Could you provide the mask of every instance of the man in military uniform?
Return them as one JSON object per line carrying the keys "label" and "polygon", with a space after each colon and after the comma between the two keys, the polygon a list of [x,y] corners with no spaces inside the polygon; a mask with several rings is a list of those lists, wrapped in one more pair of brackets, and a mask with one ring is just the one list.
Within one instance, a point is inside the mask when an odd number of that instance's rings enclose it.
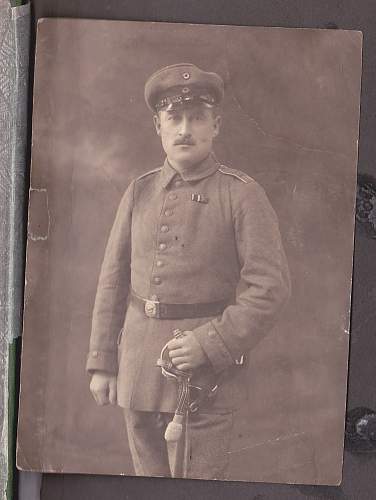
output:
{"label": "man in military uniform", "polygon": [[[164,164],[132,181],[120,204],[108,242],[100,275],[94,309],[87,369],[92,374],[90,387],[97,404],[116,403],[123,408],[134,467],[137,475],[170,476],[169,452],[163,433],[177,406],[177,391],[175,381],[164,377],[156,364],[165,343],[173,367],[192,374],[191,383],[202,388],[218,385],[215,398],[203,398],[198,412],[188,416],[189,451],[186,476],[196,478],[225,478],[234,412],[247,395],[247,367],[239,361],[246,357],[252,363],[252,350],[274,325],[289,296],[290,288],[289,274],[276,216],[262,188],[248,175],[218,163],[212,152],[213,141],[219,132],[221,121],[219,107],[224,95],[224,83],[218,74],[204,71],[191,64],[177,64],[163,68],[152,75],[145,84],[145,100],[153,115],[155,127],[167,157]],[[173,339],[172,333],[177,328],[184,334]]]}

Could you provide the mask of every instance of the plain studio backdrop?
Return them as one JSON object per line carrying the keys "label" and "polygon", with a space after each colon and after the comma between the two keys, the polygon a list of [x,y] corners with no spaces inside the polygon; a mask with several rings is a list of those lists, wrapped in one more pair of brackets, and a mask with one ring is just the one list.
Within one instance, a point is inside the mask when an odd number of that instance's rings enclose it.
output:
{"label": "plain studio backdrop", "polygon": [[226,83],[222,128],[214,147],[218,161],[251,175],[264,187],[277,214],[292,276],[293,295],[289,305],[275,329],[249,355],[250,390],[234,429],[230,474],[232,479],[259,481],[337,484],[341,479],[344,415],[345,411],[350,300],[362,40],[359,32],[301,29],[260,28],[52,19],[40,21],[37,48],[27,269],[18,454],[18,466],[28,470],[124,474],[133,474],[121,411],[113,407],[97,407],[89,392],[89,378],[85,371],[93,305],[99,271],[107,239],[119,201],[131,179],[161,165],[165,157],[143,97],[144,83],[151,73],[165,65],[188,61],[221,75]]}

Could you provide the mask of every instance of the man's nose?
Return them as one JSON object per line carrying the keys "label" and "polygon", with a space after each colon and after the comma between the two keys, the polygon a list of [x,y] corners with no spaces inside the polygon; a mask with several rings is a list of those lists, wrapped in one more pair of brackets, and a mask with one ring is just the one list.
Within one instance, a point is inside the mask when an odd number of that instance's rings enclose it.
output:
{"label": "man's nose", "polygon": [[183,116],[181,120],[180,126],[179,129],[179,134],[182,136],[190,136],[191,134],[191,123],[188,117],[184,116]]}

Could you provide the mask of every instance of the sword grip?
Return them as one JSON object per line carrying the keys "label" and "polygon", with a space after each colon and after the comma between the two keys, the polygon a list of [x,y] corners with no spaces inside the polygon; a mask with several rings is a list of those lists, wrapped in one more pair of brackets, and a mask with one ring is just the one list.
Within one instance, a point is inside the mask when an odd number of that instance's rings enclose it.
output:
{"label": "sword grip", "polygon": [[180,329],[178,328],[173,330],[173,336],[174,338],[178,338],[182,336],[184,336],[184,332]]}

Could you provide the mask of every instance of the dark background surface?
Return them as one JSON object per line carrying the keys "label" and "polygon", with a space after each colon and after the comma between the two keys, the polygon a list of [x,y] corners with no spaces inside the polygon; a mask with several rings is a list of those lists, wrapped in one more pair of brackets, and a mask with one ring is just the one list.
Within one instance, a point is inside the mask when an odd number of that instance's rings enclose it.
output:
{"label": "dark background surface", "polygon": [[[363,29],[365,36],[366,61],[362,87],[368,89],[362,100],[363,109],[361,126],[360,171],[372,173],[373,167],[374,142],[370,132],[375,115],[371,108],[372,52],[366,52],[376,34],[370,28],[374,20],[373,2],[333,2],[325,6],[307,2],[263,2],[262,6],[251,2],[233,2],[226,7],[217,2],[191,2],[187,5],[163,1],[153,5],[139,3],[132,5],[116,2],[85,3],[51,2],[35,2],[36,15],[42,15],[121,18],[126,19],[181,21],[261,25],[325,27],[330,23],[337,23],[340,28]],[[373,300],[375,295],[372,280],[372,254],[375,242],[366,237],[360,230],[357,234],[355,262],[355,280],[350,385],[350,405],[360,405],[375,406],[374,393],[368,386],[374,369],[371,331],[374,313]],[[198,498],[226,497],[233,495],[242,498],[303,498],[308,495],[330,498],[373,498],[372,485],[365,483],[372,478],[370,471],[373,461],[371,456],[357,458],[346,456],[345,469],[345,479],[342,488],[313,488],[307,487],[297,490],[289,486],[278,486],[202,483],[197,481],[184,483],[184,492],[180,491],[181,499],[195,494]],[[182,490],[182,483],[165,480],[145,480],[138,478],[131,479],[58,476],[51,475],[47,477],[44,483],[45,498],[87,498],[150,498],[152,484],[154,493],[173,498],[179,498],[178,489]],[[265,179],[259,179],[265,186]]]}

